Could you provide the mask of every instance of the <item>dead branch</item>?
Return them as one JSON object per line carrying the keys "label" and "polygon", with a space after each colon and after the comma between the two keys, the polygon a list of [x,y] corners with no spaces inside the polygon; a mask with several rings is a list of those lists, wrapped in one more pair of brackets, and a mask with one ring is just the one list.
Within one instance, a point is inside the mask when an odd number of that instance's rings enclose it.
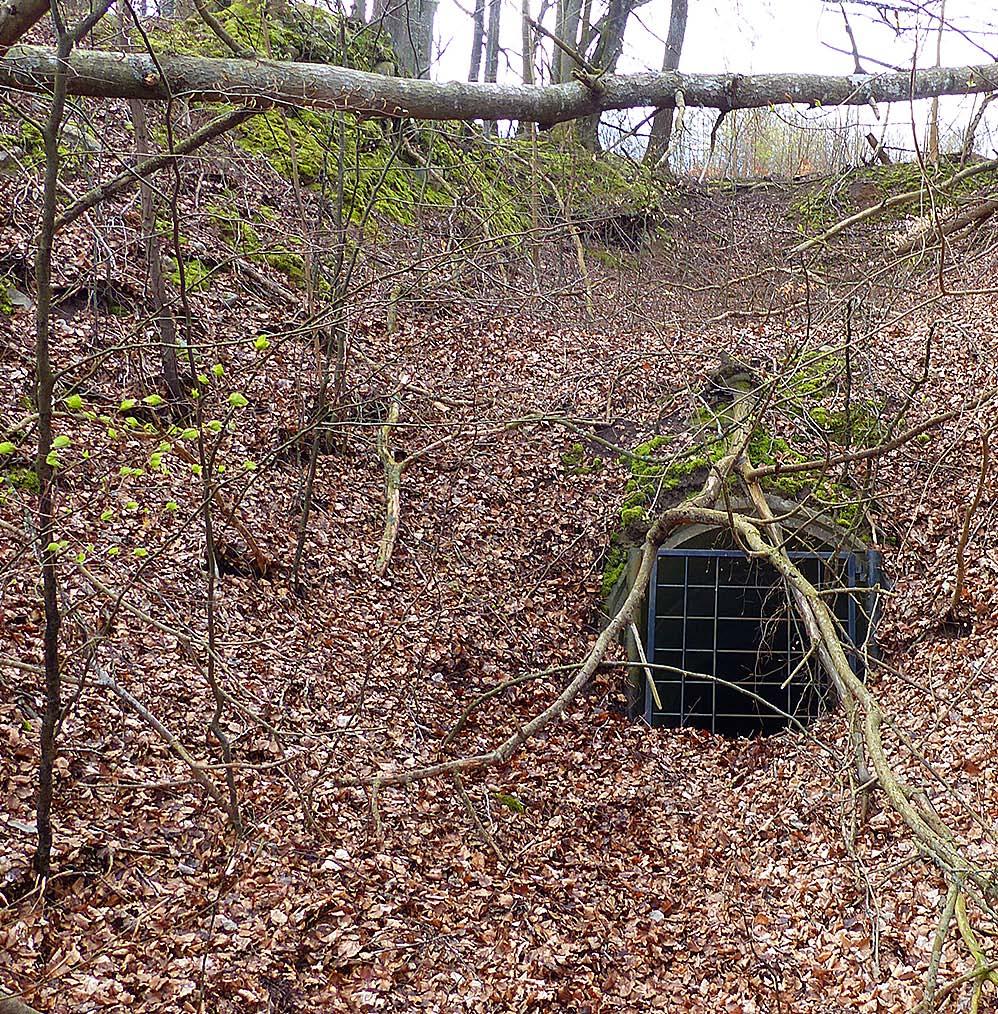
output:
{"label": "dead branch", "polygon": [[141,718],[158,734],[174,755],[186,765],[197,782],[226,813],[230,812],[229,802],[221,790],[209,776],[204,766],[192,756],[178,737],[136,698],[132,694],[106,674],[99,674],[95,679],[96,685],[107,689],[134,713]]}
{"label": "dead branch", "polygon": [[675,109],[680,91],[686,106],[719,109],[766,108],[774,104],[804,104],[812,106],[865,105],[946,95],[982,94],[996,90],[998,64],[844,76],[798,73],[760,74],[652,72],[601,76],[598,91],[582,81],[542,86],[495,83],[445,83],[375,74],[331,65],[163,54],[154,60],[147,52],[126,54],[96,50],[75,51],[65,64],[47,47],[22,45],[11,48],[0,60],[0,87],[33,92],[48,91],[63,65],[70,95],[167,101],[180,95],[192,101],[231,103],[257,98],[285,106],[340,110],[357,114],[439,120],[506,119],[552,124],[615,109],[642,107]]}
{"label": "dead branch", "polygon": [[989,469],[989,440],[992,430],[981,432],[981,462],[975,494],[972,503],[963,509],[963,521],[956,551],[956,572],[953,590],[948,609],[948,617],[955,620],[964,591],[966,566],[965,551],[969,538],[971,522],[980,506]]}
{"label": "dead branch", "polygon": [[[550,705],[489,752],[412,768],[390,771],[380,775],[338,780],[336,784],[344,786],[370,786],[375,796],[382,786],[407,784],[424,779],[465,773],[504,763],[528,740],[562,714],[588,684],[609,650],[631,623],[653,572],[659,548],[673,529],[688,522],[684,511],[692,511],[704,504],[713,504],[718,500],[726,478],[731,473],[749,438],[752,429],[745,412],[730,428],[726,445],[730,449],[713,467],[700,492],[680,508],[667,511],[651,526],[642,547],[640,562],[633,584],[617,614],[609,620],[580,666],[576,675]],[[711,514],[727,519],[727,514]]]}
{"label": "dead branch", "polygon": [[895,248],[896,253],[903,256],[919,251],[923,251],[942,239],[966,229],[980,225],[998,211],[998,199],[990,199],[981,202],[943,221],[935,221],[928,227],[920,231]]}
{"label": "dead branch", "polygon": [[944,424],[969,412],[977,410],[998,394],[996,390],[989,390],[969,405],[938,414],[923,422],[906,430],[895,438],[877,446],[865,448],[855,451],[802,462],[780,463],[754,467],[747,470],[744,477],[750,481],[765,477],[825,469],[839,464],[876,458],[900,447],[921,434]]}
{"label": "dead branch", "polygon": [[[216,487],[212,487],[211,498],[219,509],[223,520],[233,528],[244,540],[254,559],[254,566],[259,574],[265,575],[273,564],[260,547],[250,530],[236,515],[234,505],[230,505],[220,490]],[[175,454],[189,464],[197,465],[199,460],[178,441],[173,448]]]}
{"label": "dead branch", "polygon": [[896,206],[913,202],[927,196],[930,187],[939,192],[945,192],[958,183],[978,174],[998,168],[998,160],[989,160],[971,166],[938,183],[931,184],[924,180],[919,188],[885,198],[878,203],[844,218],[827,229],[819,235],[804,241],[792,248],[791,253],[798,254],[805,252],[815,246],[823,243],[849,228]]}

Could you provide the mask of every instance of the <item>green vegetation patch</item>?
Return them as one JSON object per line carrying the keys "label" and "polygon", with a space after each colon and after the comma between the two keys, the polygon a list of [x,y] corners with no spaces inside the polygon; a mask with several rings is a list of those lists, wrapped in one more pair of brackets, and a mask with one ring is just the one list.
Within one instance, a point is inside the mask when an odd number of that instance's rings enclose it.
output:
{"label": "green vegetation patch", "polygon": [[582,443],[577,442],[561,455],[561,463],[568,475],[588,475],[602,471],[604,464],[602,457],[588,455]]}
{"label": "green vegetation patch", "polygon": [[0,473],[0,492],[5,487],[22,491],[36,496],[40,491],[40,482],[37,472],[33,469],[24,467],[12,468],[5,473]]}
{"label": "green vegetation patch", "polygon": [[[183,278],[188,292],[194,292],[205,291],[211,283],[214,269],[197,258],[184,259],[184,267]],[[181,287],[181,275],[180,266],[174,262],[176,266],[169,272],[167,277],[174,285]]]}
{"label": "green vegetation patch", "polygon": [[604,567],[601,582],[601,595],[604,600],[608,599],[627,568],[628,554],[619,535],[615,534],[611,540],[611,544],[604,561]]}

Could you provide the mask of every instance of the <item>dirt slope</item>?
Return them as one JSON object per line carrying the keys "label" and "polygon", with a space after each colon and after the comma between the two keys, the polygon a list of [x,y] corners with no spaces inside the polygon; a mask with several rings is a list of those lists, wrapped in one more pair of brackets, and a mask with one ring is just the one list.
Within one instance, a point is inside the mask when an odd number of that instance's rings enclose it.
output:
{"label": "dirt slope", "polygon": [[[534,413],[602,422],[628,447],[687,412],[691,397],[724,351],[774,371],[793,348],[842,340],[846,298],[870,324],[857,360],[857,391],[898,404],[916,386],[931,330],[930,371],[909,412],[914,421],[995,384],[995,318],[991,294],[939,298],[930,271],[894,266],[870,236],[856,235],[804,272],[783,254],[795,235],[784,190],[691,196],[687,216],[652,250],[614,262],[590,258],[597,305],[588,313],[576,278],[565,295],[501,292],[494,264],[477,264],[477,283],[403,310],[398,333],[385,335],[385,306],[375,300],[352,311],[347,401],[357,409],[334,429],[338,446],[319,460],[302,598],[288,581],[300,510],[300,463],[267,456],[297,423],[314,349],[283,325],[289,308],[232,280],[194,295],[193,335],[226,378],[207,396],[219,416],[234,385],[250,403],[220,453],[232,471],[246,458],[265,462],[257,479],[234,482],[227,494],[274,565],[267,575],[224,574],[217,588],[218,656],[247,827],[238,837],[159,738],[93,681],[104,672],[130,690],[204,759],[219,757],[206,729],[212,706],[204,678],[177,632],[205,632],[203,542],[189,515],[198,484],[187,468],[122,477],[121,468],[148,468],[148,438],[107,439],[104,426],[78,424],[73,441],[94,453],[64,477],[65,538],[87,551],[86,571],[168,628],[119,609],[61,732],[56,877],[44,902],[28,885],[39,696],[31,673],[1,664],[0,890],[12,899],[0,915],[0,980],[50,1011],[803,1011],[902,1011],[919,999],[944,885],[876,800],[867,824],[852,828],[841,717],[829,714],[805,734],[733,742],[699,732],[651,731],[622,717],[623,687],[611,671],[505,767],[466,781],[467,798],[439,781],[370,795],[335,781],[430,759],[464,705],[498,681],[580,659],[595,634],[601,563],[627,471],[611,457],[603,469],[574,475],[562,459],[577,437],[551,422],[498,433],[500,423]],[[968,418],[890,456],[877,468],[875,516],[895,586],[883,627],[885,658],[873,681],[916,754],[895,743],[901,765],[924,782],[923,759],[982,814],[995,807],[995,488],[991,477],[969,538],[969,627],[955,636],[938,625],[953,564],[958,507],[973,496],[980,466],[978,433]],[[56,323],[60,356],[129,343],[129,352],[103,360],[86,397],[106,411],[155,387],[141,274],[124,248],[113,279],[133,300],[123,317],[83,304]],[[387,578],[371,575],[385,508],[374,426],[401,379],[407,453],[458,433],[403,473],[401,538]],[[3,556],[3,657],[39,662],[38,581],[31,554],[11,541]],[[451,754],[485,749],[549,701],[566,676],[558,671],[508,692],[477,713]],[[69,560],[64,569],[67,645],[79,649],[110,600]],[[4,414],[14,418],[30,379],[30,314],[4,317]],[[108,272],[108,258],[83,226],[62,241],[63,283]],[[986,288],[998,258],[981,234],[949,276],[955,288]],[[21,529],[32,491],[10,488],[0,508],[3,522]],[[984,838],[938,783],[931,798],[975,840]],[[570,276],[574,252],[565,237],[545,253]],[[939,979],[944,984],[968,967],[948,946]],[[27,251],[30,208],[6,248]],[[262,357],[251,341],[266,331],[273,345]]]}

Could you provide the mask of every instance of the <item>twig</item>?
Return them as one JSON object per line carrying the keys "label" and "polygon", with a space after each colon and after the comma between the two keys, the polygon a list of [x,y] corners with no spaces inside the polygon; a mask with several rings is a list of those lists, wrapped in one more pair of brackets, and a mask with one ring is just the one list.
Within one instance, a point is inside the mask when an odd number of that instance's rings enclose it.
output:
{"label": "twig", "polygon": [[656,707],[659,711],[663,711],[663,705],[648,662],[641,636],[636,624],[631,620],[630,631],[638,654],[649,691]]}
{"label": "twig", "polygon": [[980,505],[989,468],[989,439],[991,431],[982,431],[982,440],[981,462],[975,495],[972,503],[963,509],[963,522],[956,550],[956,573],[953,590],[948,609],[949,618],[955,618],[964,591],[966,566],[965,555],[972,520]]}
{"label": "twig", "polygon": [[377,454],[384,467],[386,492],[386,514],[384,528],[375,564],[375,572],[379,577],[384,575],[390,563],[398,536],[400,517],[400,486],[401,474],[404,461],[397,460],[390,444],[392,431],[399,421],[400,403],[398,396],[393,396],[385,424],[379,430],[377,440]]}

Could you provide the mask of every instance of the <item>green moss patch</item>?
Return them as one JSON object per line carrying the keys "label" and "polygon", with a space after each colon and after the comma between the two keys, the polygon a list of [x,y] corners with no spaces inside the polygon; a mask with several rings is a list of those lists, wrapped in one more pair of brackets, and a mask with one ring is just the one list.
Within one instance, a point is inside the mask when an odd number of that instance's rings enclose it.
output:
{"label": "green moss patch", "polygon": [[588,475],[602,471],[604,464],[602,457],[588,455],[582,443],[577,442],[561,455],[561,463],[568,475]]}
{"label": "green moss patch", "polygon": [[4,487],[11,488],[35,495],[40,492],[40,482],[37,472],[33,469],[20,467],[11,469],[5,473],[0,473],[0,491]]}
{"label": "green moss patch", "polygon": [[[184,260],[184,268],[183,279],[188,292],[206,291],[212,281],[213,269],[202,261],[196,258]],[[178,264],[166,275],[174,285],[181,287],[181,272]]]}
{"label": "green moss patch", "polygon": [[604,561],[604,566],[601,583],[601,594],[604,600],[608,598],[626,570],[628,557],[627,552],[619,537],[616,536],[611,540],[611,544]]}

